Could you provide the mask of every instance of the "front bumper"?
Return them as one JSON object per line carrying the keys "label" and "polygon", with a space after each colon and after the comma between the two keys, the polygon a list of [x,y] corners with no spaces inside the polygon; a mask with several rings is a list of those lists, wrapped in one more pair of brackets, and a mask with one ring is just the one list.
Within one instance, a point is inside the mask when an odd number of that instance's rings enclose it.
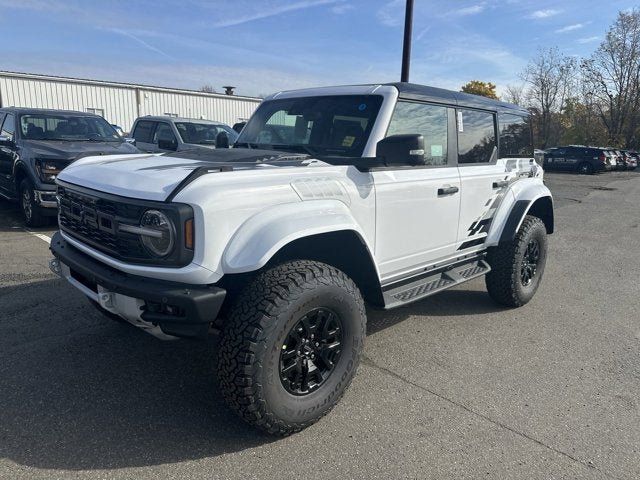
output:
{"label": "front bumper", "polygon": [[162,338],[171,337],[203,337],[208,333],[210,324],[215,320],[224,302],[226,291],[220,287],[205,285],[192,285],[181,283],[163,281],[124,273],[103,264],[75,248],[64,239],[59,231],[51,239],[50,249],[55,258],[51,263],[52,270],[65,279],[108,312],[118,315],[134,325]]}

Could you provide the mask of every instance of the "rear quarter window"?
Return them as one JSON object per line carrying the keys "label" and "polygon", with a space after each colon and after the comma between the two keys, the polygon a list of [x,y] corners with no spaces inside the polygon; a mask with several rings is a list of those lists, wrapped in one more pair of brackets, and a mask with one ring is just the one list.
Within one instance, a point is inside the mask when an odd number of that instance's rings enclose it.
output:
{"label": "rear quarter window", "polygon": [[534,152],[532,140],[531,126],[528,118],[524,116],[511,114],[499,114],[499,155],[501,158],[516,157],[532,157]]}

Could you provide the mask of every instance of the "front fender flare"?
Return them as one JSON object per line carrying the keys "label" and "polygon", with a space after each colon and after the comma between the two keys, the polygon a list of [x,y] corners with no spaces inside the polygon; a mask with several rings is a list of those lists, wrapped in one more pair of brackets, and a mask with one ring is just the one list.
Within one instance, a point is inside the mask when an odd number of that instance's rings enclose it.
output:
{"label": "front fender flare", "polygon": [[276,205],[263,210],[246,220],[236,231],[225,249],[222,258],[222,267],[224,274],[251,272],[262,268],[282,247],[295,240],[305,237],[325,233],[348,230],[355,231],[366,246],[370,255],[373,250],[360,226],[344,203],[336,200],[319,200],[297,203]]}

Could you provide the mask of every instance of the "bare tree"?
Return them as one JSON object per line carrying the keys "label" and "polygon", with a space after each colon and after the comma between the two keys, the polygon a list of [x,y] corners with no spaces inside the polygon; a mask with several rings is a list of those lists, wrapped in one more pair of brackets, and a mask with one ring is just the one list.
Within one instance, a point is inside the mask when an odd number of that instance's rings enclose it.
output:
{"label": "bare tree", "polygon": [[610,27],[605,39],[593,55],[582,63],[582,70],[593,94],[594,105],[608,132],[610,143],[631,145],[635,140],[635,136],[638,126],[638,109],[640,102],[640,11],[635,9],[627,12],[620,12],[614,24]]}
{"label": "bare tree", "polygon": [[211,85],[209,84],[203,85],[200,89],[201,92],[210,93],[217,93],[215,88]]}
{"label": "bare tree", "polygon": [[561,112],[565,105],[566,100],[574,83],[576,70],[576,60],[572,57],[562,56],[557,47],[545,49],[540,49],[535,57],[526,68],[522,76],[529,86],[527,98],[529,105],[537,114],[539,141],[542,148],[547,148],[553,140],[557,141],[560,139],[552,138],[552,133],[558,130],[553,126],[557,112]]}
{"label": "bare tree", "polygon": [[524,83],[519,85],[507,85],[505,91],[502,96],[502,100],[506,102],[521,106],[525,106],[525,98],[526,92]]}

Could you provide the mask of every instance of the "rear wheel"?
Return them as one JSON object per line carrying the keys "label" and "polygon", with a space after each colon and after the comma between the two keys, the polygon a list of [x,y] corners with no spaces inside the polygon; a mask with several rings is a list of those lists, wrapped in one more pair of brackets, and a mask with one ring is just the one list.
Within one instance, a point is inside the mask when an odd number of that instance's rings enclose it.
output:
{"label": "rear wheel", "polygon": [[487,256],[487,260],[492,269],[485,277],[486,285],[489,295],[497,302],[508,307],[519,307],[529,302],[533,297],[541,281],[546,263],[547,251],[547,242],[546,229],[543,222],[539,218],[531,216],[526,216],[514,240],[498,247],[490,247]]}
{"label": "rear wheel", "polygon": [[30,227],[39,227],[47,225],[49,222],[49,218],[45,216],[41,213],[40,209],[35,200],[34,188],[32,182],[28,179],[24,179],[20,184],[19,192],[20,196],[20,204],[22,212],[26,225]]}
{"label": "rear wheel", "polygon": [[581,174],[590,175],[594,173],[594,169],[592,165],[590,163],[586,162],[582,162],[578,167],[578,172]]}
{"label": "rear wheel", "polygon": [[218,356],[218,376],[222,393],[226,401],[245,421],[271,434],[288,435],[309,426],[330,411],[339,400],[355,375],[365,340],[366,320],[364,302],[354,282],[342,272],[328,265],[310,261],[292,261],[259,273],[240,295],[232,308],[222,334]]}

